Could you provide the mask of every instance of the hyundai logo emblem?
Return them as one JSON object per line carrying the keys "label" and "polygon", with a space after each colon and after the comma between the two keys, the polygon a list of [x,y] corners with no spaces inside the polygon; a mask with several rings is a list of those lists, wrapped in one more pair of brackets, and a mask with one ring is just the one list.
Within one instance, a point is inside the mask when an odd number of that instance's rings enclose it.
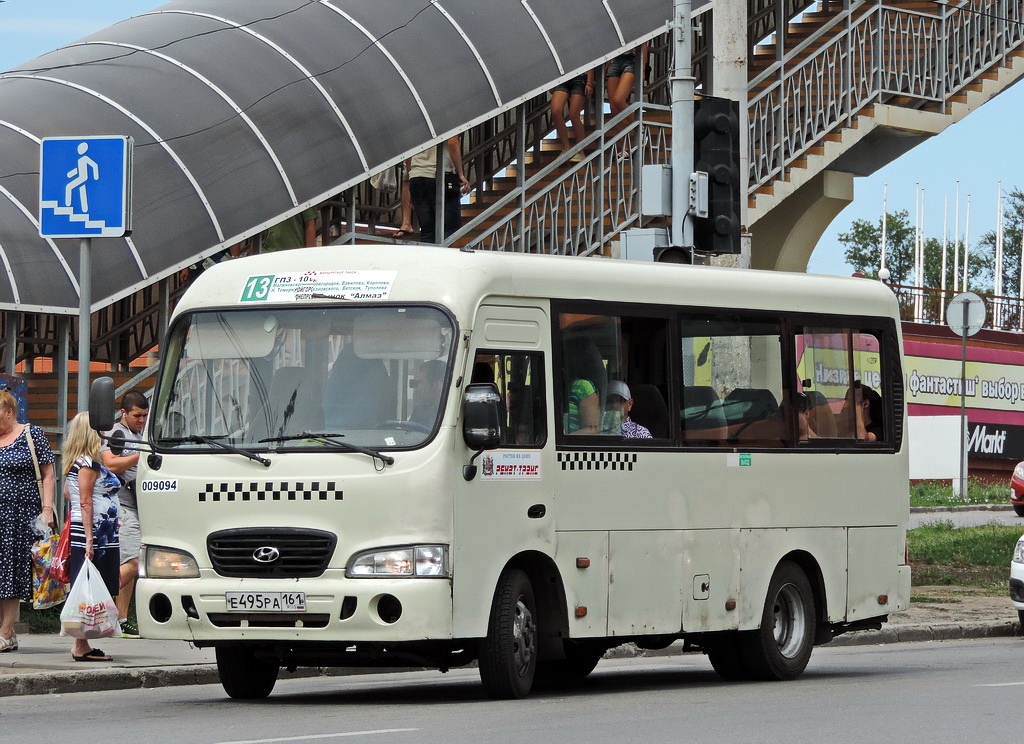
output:
{"label": "hyundai logo emblem", "polygon": [[265,563],[272,563],[276,561],[280,558],[280,552],[276,547],[268,546],[264,546],[256,549],[253,553],[253,558],[256,562]]}

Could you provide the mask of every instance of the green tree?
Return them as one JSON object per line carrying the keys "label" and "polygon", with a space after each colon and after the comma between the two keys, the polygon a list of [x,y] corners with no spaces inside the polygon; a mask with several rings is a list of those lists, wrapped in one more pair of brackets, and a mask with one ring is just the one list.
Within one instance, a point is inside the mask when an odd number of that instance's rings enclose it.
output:
{"label": "green tree", "polygon": [[[889,283],[907,285],[915,283],[915,229],[910,222],[908,211],[886,214],[886,266],[890,273]],[[845,247],[845,261],[856,270],[871,278],[877,278],[881,262],[881,219],[876,222],[855,219],[848,232],[840,234],[838,239]],[[973,247],[968,266],[969,277],[968,286],[974,291],[989,292],[992,249],[981,244]],[[927,236],[924,241],[924,287],[942,288],[942,239]],[[947,237],[946,288],[954,290],[954,238]],[[962,238],[960,260],[962,261]]]}
{"label": "green tree", "polygon": [[[1022,240],[1022,229],[1024,229],[1024,193],[1015,188],[1004,200],[1003,259],[1003,286],[1002,295],[1007,296],[1018,296],[1020,288]],[[990,262],[989,286],[994,289],[994,268],[996,237],[994,230],[983,234],[978,244]]]}
{"label": "green tree", "polygon": [[[841,233],[837,239],[845,246],[845,260],[854,270],[862,273],[867,277],[877,279],[881,263],[882,223],[880,218],[877,222],[863,220],[854,220],[849,232]],[[912,280],[914,264],[914,229],[909,220],[909,216],[906,210],[894,213],[886,213],[886,266],[890,273],[890,283],[905,284]]]}

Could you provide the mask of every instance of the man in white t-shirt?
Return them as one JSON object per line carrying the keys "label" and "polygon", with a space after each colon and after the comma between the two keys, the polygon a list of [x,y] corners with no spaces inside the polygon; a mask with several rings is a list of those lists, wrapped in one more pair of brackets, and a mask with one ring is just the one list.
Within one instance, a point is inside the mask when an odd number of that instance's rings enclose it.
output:
{"label": "man in white t-shirt", "polygon": [[[113,429],[106,433],[101,453],[103,465],[118,476],[122,484],[118,496],[119,500],[120,582],[120,589],[116,601],[123,634],[127,637],[138,637],[137,626],[128,623],[128,611],[138,573],[138,564],[140,549],[140,532],[135,487],[139,451],[132,447],[131,443],[140,442],[149,413],[149,403],[144,394],[136,388],[125,393],[122,399],[120,416]],[[123,446],[117,440],[123,440]]]}
{"label": "man in white t-shirt", "polygon": [[[437,243],[436,228],[436,179],[437,147],[431,147],[407,160],[406,165],[411,200],[420,228],[420,240],[425,243]],[[461,145],[459,136],[452,136],[444,148],[444,238],[448,237],[461,226],[461,196],[469,193],[471,186],[464,173],[461,155]]]}

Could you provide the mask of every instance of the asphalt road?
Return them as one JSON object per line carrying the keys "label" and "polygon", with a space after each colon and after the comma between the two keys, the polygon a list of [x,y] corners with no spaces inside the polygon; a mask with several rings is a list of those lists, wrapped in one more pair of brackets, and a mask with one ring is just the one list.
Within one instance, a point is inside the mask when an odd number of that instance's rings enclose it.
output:
{"label": "asphalt road", "polygon": [[997,639],[817,649],[803,677],[789,683],[723,683],[702,655],[603,661],[593,676],[572,686],[541,687],[523,701],[491,701],[485,697],[475,670],[456,670],[446,674],[423,672],[282,681],[268,700],[248,704],[227,699],[217,685],[6,698],[0,706],[0,727],[5,741],[31,741],[128,740],[182,744],[257,744],[347,741],[421,744],[585,742],[589,744],[632,742],[763,742],[776,739],[795,744],[855,741],[953,743],[968,741],[1015,742],[1019,738],[1014,722],[1024,681],[1020,659],[1024,638]]}

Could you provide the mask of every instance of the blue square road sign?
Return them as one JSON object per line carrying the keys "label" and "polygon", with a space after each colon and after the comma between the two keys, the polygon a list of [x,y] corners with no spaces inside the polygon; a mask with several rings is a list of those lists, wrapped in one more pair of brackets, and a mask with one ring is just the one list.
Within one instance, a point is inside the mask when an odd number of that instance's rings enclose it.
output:
{"label": "blue square road sign", "polygon": [[41,145],[40,186],[40,236],[52,238],[121,237],[131,233],[131,208],[132,138],[123,136],[98,136],[94,137],[63,137],[43,138]]}

